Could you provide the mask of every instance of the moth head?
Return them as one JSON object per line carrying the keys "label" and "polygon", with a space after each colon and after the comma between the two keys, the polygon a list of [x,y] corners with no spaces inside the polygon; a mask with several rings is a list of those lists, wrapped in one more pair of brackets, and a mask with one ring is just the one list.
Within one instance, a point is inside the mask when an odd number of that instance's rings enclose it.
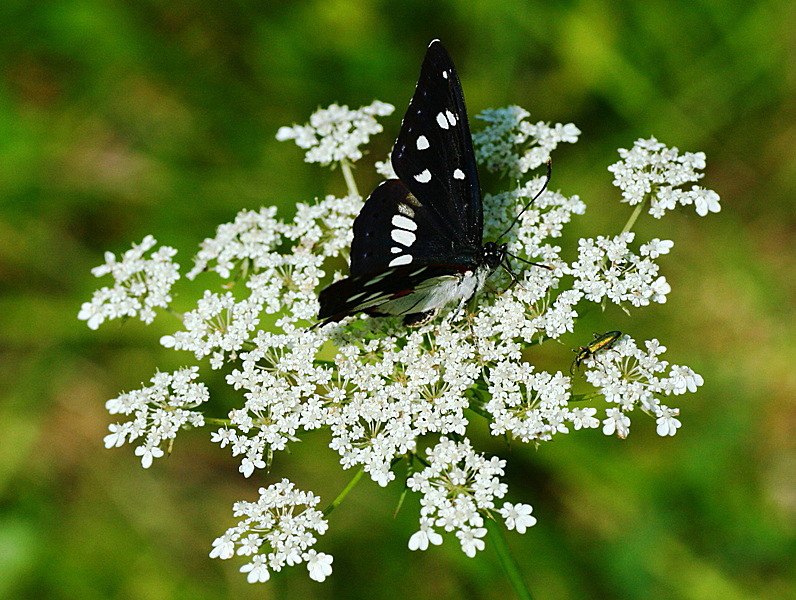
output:
{"label": "moth head", "polygon": [[482,252],[483,262],[492,270],[496,269],[503,261],[507,252],[507,244],[498,244],[494,242],[488,242],[483,245]]}

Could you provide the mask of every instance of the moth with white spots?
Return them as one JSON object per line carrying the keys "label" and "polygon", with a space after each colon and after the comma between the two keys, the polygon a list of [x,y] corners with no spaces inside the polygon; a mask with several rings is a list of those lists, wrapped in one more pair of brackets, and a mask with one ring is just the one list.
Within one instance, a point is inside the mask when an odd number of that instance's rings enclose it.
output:
{"label": "moth with white spots", "polygon": [[363,311],[372,316],[402,315],[405,325],[414,326],[427,322],[444,306],[456,302],[462,309],[481,288],[489,274],[500,265],[509,270],[506,245],[493,242],[482,244],[483,222],[482,199],[462,89],[452,61],[439,40],[434,40],[428,47],[414,95],[405,114],[391,157],[392,165],[399,179],[390,179],[379,185],[368,198],[354,223],[349,276],[326,287],[320,294],[319,324],[323,325]]}

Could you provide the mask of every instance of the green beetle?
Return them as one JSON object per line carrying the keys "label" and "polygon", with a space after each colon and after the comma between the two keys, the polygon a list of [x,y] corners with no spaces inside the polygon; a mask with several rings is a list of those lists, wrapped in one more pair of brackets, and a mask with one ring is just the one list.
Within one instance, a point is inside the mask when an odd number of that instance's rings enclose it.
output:
{"label": "green beetle", "polygon": [[600,351],[611,348],[623,334],[619,331],[613,330],[600,335],[594,333],[594,340],[585,346],[582,346],[575,350],[576,356],[570,368],[570,374],[572,375],[575,369],[579,367],[585,359],[595,356]]}

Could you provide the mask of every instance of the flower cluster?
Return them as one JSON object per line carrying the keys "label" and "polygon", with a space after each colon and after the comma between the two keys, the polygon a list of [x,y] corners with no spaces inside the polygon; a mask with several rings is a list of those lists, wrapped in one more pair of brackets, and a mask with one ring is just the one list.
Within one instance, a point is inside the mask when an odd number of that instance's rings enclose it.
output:
{"label": "flower cluster", "polygon": [[320,499],[310,492],[299,491],[286,479],[259,490],[260,498],[255,502],[238,501],[233,506],[234,517],[243,517],[239,523],[213,542],[213,549],[210,553],[211,558],[229,559],[235,555],[250,557],[250,561],[242,566],[240,572],[248,573],[247,578],[250,583],[269,581],[271,571],[280,571],[283,567],[306,563],[310,578],[320,582],[332,573],[333,556],[315,551],[312,547],[317,541],[315,534],[322,535],[328,529],[328,523],[315,507]]}
{"label": "flower cluster", "polygon": [[[210,355],[212,368],[221,368],[227,359],[235,359],[244,348],[252,342],[263,314],[280,314],[276,324],[285,331],[294,332],[317,314],[317,291],[323,272],[321,266],[328,257],[336,257],[350,245],[352,222],[362,205],[362,199],[353,196],[345,198],[330,197],[312,206],[299,203],[293,223],[286,223],[275,219],[275,210],[242,211],[232,223],[219,226],[215,237],[204,240],[188,277],[192,279],[207,271],[212,271],[228,280],[240,275],[246,276],[243,294],[205,292],[195,308],[182,316],[184,329],[161,339],[163,346],[193,352],[198,359]],[[286,253],[277,249],[290,244],[293,250]]]}
{"label": "flower cluster", "polygon": [[204,425],[203,413],[189,409],[196,408],[208,400],[209,394],[204,384],[192,381],[198,378],[198,367],[182,368],[174,373],[157,373],[151,380],[151,385],[138,390],[126,393],[106,402],[106,408],[110,414],[132,415],[132,419],[123,423],[111,424],[109,428],[111,433],[104,438],[106,448],[122,446],[126,442],[132,442],[141,437],[145,438],[143,443],[135,448],[135,455],[141,456],[142,466],[146,468],[150,467],[154,459],[164,456],[163,443],[173,441],[179,429],[191,427],[200,427]]}
{"label": "flower cluster", "polygon": [[[695,392],[704,382],[703,378],[687,366],[671,365],[658,357],[667,349],[654,339],[645,342],[646,352],[640,349],[629,336],[625,336],[622,340],[596,357],[586,358],[586,364],[591,367],[586,374],[586,378],[604,397],[607,402],[616,406],[607,410],[608,418],[603,421],[603,432],[607,435],[615,434],[624,439],[629,432],[630,420],[626,413],[638,406],[646,413],[656,417],[657,433],[662,436],[674,435],[681,424],[677,418],[679,409],[669,407],[660,403],[660,397]],[[668,377],[659,376],[668,369]]]}
{"label": "flower cluster", "polygon": [[650,198],[649,214],[659,219],[667,210],[672,210],[679,204],[684,206],[694,204],[698,214],[702,216],[720,211],[719,195],[715,192],[695,185],[689,190],[678,189],[679,186],[700,180],[704,174],[697,172],[705,167],[705,154],[701,152],[684,154],[680,156],[677,148],[669,148],[654,138],[637,140],[632,149],[618,149],[622,160],[610,166],[608,170],[614,174],[614,183],[622,192],[623,201],[632,204],[639,204]]}
{"label": "flower cluster", "polygon": [[299,147],[308,149],[305,160],[311,163],[315,162],[325,165],[346,160],[355,161],[362,157],[360,146],[367,143],[371,135],[382,132],[383,127],[376,121],[375,116],[389,116],[394,110],[394,106],[375,100],[371,105],[352,111],[346,106],[333,105],[315,112],[307,125],[295,125],[291,127],[280,127],[276,136],[279,141],[293,139]]}
{"label": "flower cluster", "polygon": [[[627,309],[665,301],[671,289],[656,260],[672,251],[673,242],[657,238],[638,244],[628,224],[622,234],[580,239],[573,257],[558,245],[569,223],[587,208],[580,198],[542,189],[545,181],[530,171],[546,162],[558,144],[575,142],[580,132],[573,125],[529,123],[527,111],[513,107],[483,113],[487,127],[473,136],[479,160],[489,168],[512,174],[512,190],[484,195],[484,239],[506,241],[513,272],[495,272],[466,316],[454,310],[417,328],[405,329],[398,319],[357,317],[314,328],[322,286],[343,276],[354,221],[364,202],[351,185],[348,197],[327,197],[312,204],[298,204],[292,221],[279,220],[273,208],[242,212],[203,243],[187,276],[193,280],[211,271],[223,281],[222,289],[207,290],[162,344],[209,361],[211,369],[227,368],[226,382],[240,400],[224,419],[215,418],[212,440],[239,457],[239,471],[247,478],[267,471],[274,453],[284,451],[310,431],[325,429],[342,468],[355,469],[385,487],[398,478],[396,464],[405,460],[411,473],[406,485],[419,497],[419,528],[409,539],[409,548],[422,550],[442,542],[444,533],[454,533],[468,557],[483,549],[486,519],[501,517],[506,527],[522,533],[535,523],[530,504],[496,503],[509,493],[501,479],[506,462],[477,453],[471,423],[483,419],[492,435],[536,444],[576,430],[601,428],[606,435],[628,436],[631,413],[637,409],[656,420],[659,435],[673,435],[680,426],[679,409],[662,404],[663,399],[697,390],[703,379],[686,366],[670,365],[660,357],[665,349],[653,340],[639,346],[629,335],[581,360],[593,393],[572,394],[572,376],[563,369],[544,371],[525,360],[545,342],[573,332],[585,306],[609,300]],[[285,480],[262,490],[259,502],[237,502],[234,512],[243,520],[215,542],[211,557],[251,556],[243,570],[251,581],[262,581],[285,566],[305,562],[313,579],[321,580],[331,573],[331,557],[311,548],[328,525],[314,507],[320,499]],[[158,374],[150,386],[108,402],[109,412],[131,415],[130,422],[112,425],[106,443],[110,448],[141,437],[146,441],[136,451],[147,467],[181,427],[203,425],[202,413],[192,411],[208,397],[195,366],[170,375]],[[677,186],[701,177],[703,154],[680,155],[653,140],[639,143],[611,168],[624,201],[649,203],[653,215],[691,198],[700,213],[719,210],[715,193],[678,191]],[[167,247],[146,261],[141,256],[155,244],[149,237],[116,264],[112,258],[94,274],[113,273],[123,294],[139,302],[109,310],[102,299],[85,304],[79,315],[94,329],[107,317],[138,314],[149,322],[154,307],[169,304],[168,291],[178,276]],[[280,129],[278,139],[295,139],[311,161],[345,165],[363,155],[359,147],[380,128],[373,117],[393,112],[390,106],[376,103],[355,112],[337,105],[314,114],[309,125]]]}
{"label": "flower cluster", "polygon": [[567,422],[571,422],[576,429],[598,426],[599,421],[593,417],[596,411],[584,414],[575,412],[569,405],[571,397],[569,378],[561,373],[535,372],[531,364],[513,361],[503,361],[491,369],[487,378],[490,398],[484,407],[491,417],[490,428],[493,435],[508,435],[523,442],[551,440],[554,433],[568,433]]}
{"label": "flower cluster", "polygon": [[672,241],[656,239],[640,247],[638,256],[628,248],[634,237],[634,233],[628,232],[612,238],[599,236],[595,239],[584,238],[579,241],[578,259],[567,268],[568,273],[575,277],[574,289],[580,290],[589,301],[598,302],[606,298],[617,304],[629,303],[636,307],[649,305],[650,301],[665,303],[667,294],[672,290],[664,276],[659,276],[659,266],[654,262],[654,258],[667,253],[673,245]]}
{"label": "flower cluster", "polygon": [[518,106],[511,106],[501,109],[486,110],[475,117],[488,123],[484,129],[472,135],[478,160],[490,171],[505,172],[514,177],[523,175],[545,163],[554,149],[561,143],[575,143],[581,132],[574,124],[556,124],[551,127],[543,122],[531,123],[525,120],[531,113]]}
{"label": "flower cluster", "polygon": [[[483,516],[495,510],[494,499],[503,497],[507,491],[507,485],[500,482],[499,476],[504,474],[505,461],[494,457],[487,459],[484,455],[476,453],[467,439],[458,443],[443,436],[436,446],[427,451],[427,467],[409,477],[406,483],[410,489],[421,494],[420,529],[410,537],[408,548],[426,550],[430,544],[438,545],[442,543],[442,537],[436,528],[455,533],[465,554],[471,558],[486,546],[482,538],[486,533]],[[515,529],[521,533],[536,522],[529,505],[504,503],[500,511],[510,529]]]}
{"label": "flower cluster", "polygon": [[154,236],[148,235],[143,240],[124,253],[120,262],[111,251],[105,253],[105,264],[92,269],[92,274],[97,277],[111,274],[115,280],[114,288],[103,287],[94,293],[90,302],[83,303],[77,318],[87,321],[88,328],[96,330],[105,320],[126,317],[138,317],[147,324],[151,323],[156,315],[155,308],[166,308],[172,300],[170,293],[171,287],[179,278],[179,267],[171,261],[176,253],[175,249],[165,246],[161,247],[148,258],[143,256],[157,244]]}

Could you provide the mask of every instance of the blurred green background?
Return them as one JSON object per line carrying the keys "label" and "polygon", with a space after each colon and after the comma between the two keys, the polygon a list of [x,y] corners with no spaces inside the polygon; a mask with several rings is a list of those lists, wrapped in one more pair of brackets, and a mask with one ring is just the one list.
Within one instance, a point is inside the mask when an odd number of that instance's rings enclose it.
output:
{"label": "blurred green background", "polygon": [[[362,482],[337,511],[318,549],[335,555],[334,575],[322,585],[309,581],[304,568],[288,569],[265,585],[250,586],[237,571],[241,561],[209,560],[210,542],[230,525],[232,501],[255,498],[257,488],[285,476],[330,500],[347,483],[323,434],[312,435],[289,455],[277,457],[272,474],[243,481],[228,450],[209,443],[206,430],[179,438],[174,453],[145,472],[130,448],[106,451],[101,443],[110,421],[103,402],[148,380],[152,373],[192,362],[158,347],[158,337],[174,329],[174,322],[106,324],[95,334],[75,319],[80,305],[101,282],[89,275],[106,250],[120,252],[149,233],[180,250],[185,265],[200,241],[242,209],[274,204],[289,218],[297,202],[345,190],[340,174],[304,164],[301,150],[273,138],[279,125],[303,123],[315,108],[337,102],[356,107],[380,98],[399,107],[356,174],[362,191],[378,182],[368,162],[388,154],[430,38],[441,37],[458,65],[471,116],[485,108],[519,103],[540,120],[577,123],[582,141],[556,151],[552,188],[583,197],[590,209],[567,230],[568,237],[616,233],[628,217],[605,168],[639,137],[656,136],[667,145],[708,154],[705,185],[722,195],[722,212],[703,219],[686,210],[657,221],[643,217],[635,229],[640,236],[675,239],[674,252],[660,261],[673,289],[668,302],[625,316],[620,310],[593,311],[561,345],[549,344],[534,358],[543,368],[567,369],[575,348],[597,331],[619,328],[639,339],[658,337],[670,348],[666,359],[691,366],[707,381],[699,393],[679,398],[684,426],[675,438],[658,438],[652,419],[638,417],[626,442],[592,431],[566,436],[536,449],[484,437],[481,447],[509,459],[510,500],[530,502],[540,523],[525,534],[507,537],[536,598],[796,599],[796,402],[794,302],[796,211],[796,3],[783,1],[659,0],[360,2],[349,0],[242,2],[123,0],[4,0],[0,9],[0,364],[0,598],[100,599],[353,598],[512,598],[492,547],[468,560],[453,539],[424,553],[410,553],[405,545],[416,524],[416,504],[409,502],[392,518],[400,490]],[[218,376],[205,370],[214,394],[228,394]]]}

